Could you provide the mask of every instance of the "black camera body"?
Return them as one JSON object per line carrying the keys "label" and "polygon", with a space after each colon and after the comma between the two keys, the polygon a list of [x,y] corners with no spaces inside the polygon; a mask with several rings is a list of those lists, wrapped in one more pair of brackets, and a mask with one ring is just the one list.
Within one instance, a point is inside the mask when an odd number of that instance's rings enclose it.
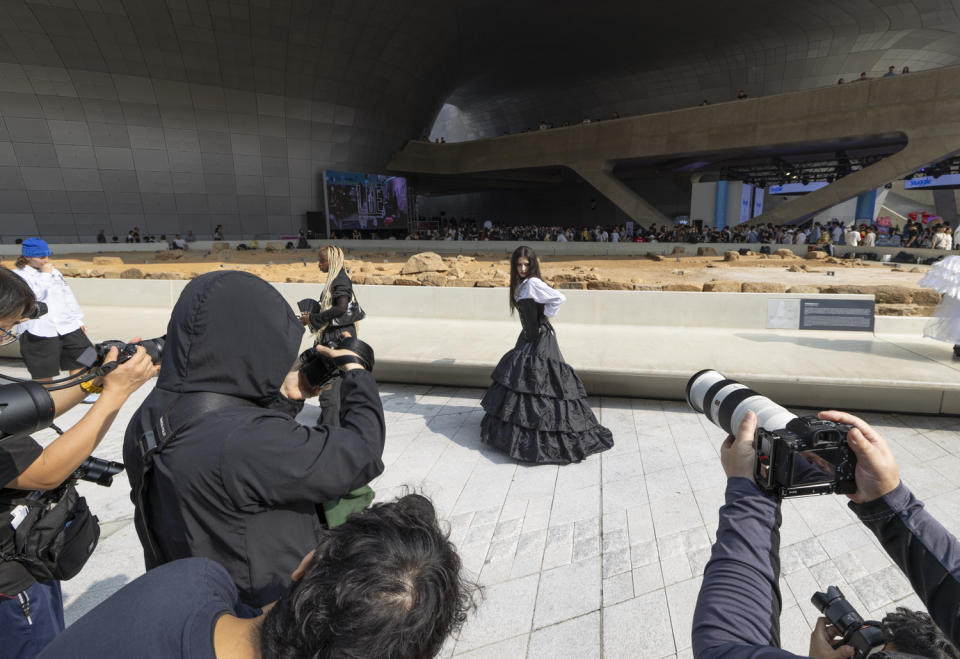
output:
{"label": "black camera body", "polygon": [[703,370],[694,375],[687,384],[687,401],[693,409],[706,415],[709,420],[731,435],[735,433],[748,412],[753,412],[757,417],[755,481],[760,488],[772,496],[783,498],[834,493],[849,494],[856,491],[855,472],[857,458],[846,442],[850,426],[836,423],[813,416],[798,417],[773,401],[740,383],[712,370]]}
{"label": "black camera body", "polygon": [[854,648],[853,659],[864,659],[886,644],[882,624],[876,621],[865,621],[856,610],[846,599],[841,590],[835,586],[829,586],[825,592],[817,592],[811,597],[811,601],[824,616],[835,628],[842,639],[835,647],[843,645],[849,645]]}
{"label": "black camera body", "polygon": [[92,348],[88,348],[75,360],[80,364],[88,369],[103,366],[106,355],[111,347],[117,347],[118,353],[116,364],[106,372],[127,361],[135,355],[138,346],[143,346],[155,365],[161,362],[166,336],[164,336],[129,344],[118,340],[109,340],[96,344]]}
{"label": "black camera body", "polygon": [[781,498],[834,493],[839,494],[850,494],[856,491],[855,473],[856,455],[849,447],[846,439],[850,426],[809,416],[792,419],[783,430],[769,431],[758,428],[755,442],[757,454],[755,480],[762,490]]}
{"label": "black camera body", "polygon": [[[331,359],[320,353],[313,347],[300,354],[300,371],[306,381],[314,388],[323,386],[339,375],[339,366],[337,362],[346,358]],[[375,361],[375,356],[372,347],[356,338],[346,337],[325,346],[334,349],[346,349],[355,353],[358,358],[348,358],[347,362],[359,362],[367,371],[372,371]]]}

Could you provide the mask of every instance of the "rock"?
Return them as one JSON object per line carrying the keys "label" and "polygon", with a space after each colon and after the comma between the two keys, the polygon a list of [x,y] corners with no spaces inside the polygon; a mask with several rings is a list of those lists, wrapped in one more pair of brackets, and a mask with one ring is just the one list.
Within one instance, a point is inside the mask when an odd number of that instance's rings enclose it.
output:
{"label": "rock", "polygon": [[123,261],[120,257],[115,257],[95,256],[92,261],[92,265],[123,265]]}
{"label": "rock", "polygon": [[590,281],[586,286],[588,290],[633,290],[633,284],[609,280]]}
{"label": "rock", "polygon": [[939,293],[931,289],[917,289],[912,291],[912,302],[916,305],[935,305],[939,304],[941,297]]}
{"label": "rock", "polygon": [[877,304],[875,308],[876,315],[895,316],[930,316],[934,312],[935,306],[904,304]]}
{"label": "rock", "polygon": [[417,277],[421,283],[421,285],[428,286],[444,286],[446,282],[446,278],[445,274],[437,272],[427,272],[421,274]]}
{"label": "rock", "polygon": [[85,277],[94,278],[102,278],[106,275],[102,270],[96,269],[90,269],[85,271],[81,276]]}
{"label": "rock", "polygon": [[[909,272],[914,273],[918,273],[923,272],[925,271],[921,268],[916,266],[909,269]],[[898,268],[894,268],[895,271]]]}
{"label": "rock", "polygon": [[797,285],[791,287],[787,289],[786,293],[809,294],[820,294],[820,288],[816,286],[808,285]]}
{"label": "rock", "polygon": [[786,292],[786,285],[784,284],[769,282],[744,282],[741,287],[741,292],[748,293],[782,293]]}
{"label": "rock", "polygon": [[717,256],[717,253],[715,249],[711,247],[699,247],[697,250],[697,256]]}
{"label": "rock", "polygon": [[662,291],[664,287],[660,285],[648,284],[634,284],[633,290],[638,291]]}
{"label": "rock", "polygon": [[679,246],[674,246],[673,250],[672,250],[671,254],[675,255],[678,254],[685,254],[686,252],[685,248],[682,246],[677,245]]}
{"label": "rock", "polygon": [[702,285],[689,283],[678,283],[676,284],[670,284],[663,286],[662,291],[686,292],[702,292]]}
{"label": "rock", "polygon": [[285,280],[288,283],[306,283],[306,282],[303,278],[295,277],[286,277]]}
{"label": "rock", "polygon": [[867,285],[830,285],[832,286],[821,287],[821,292],[827,294],[865,294],[870,295],[876,293],[876,287]]}
{"label": "rock", "polygon": [[553,276],[553,281],[557,283],[567,283],[584,282],[586,278],[582,275],[577,273],[560,273]]}
{"label": "rock", "polygon": [[63,268],[58,268],[63,277],[83,277],[83,271],[78,268],[64,266]]}
{"label": "rock", "polygon": [[401,273],[405,275],[410,274],[416,274],[426,272],[444,272],[448,270],[448,266],[439,255],[433,252],[421,252],[410,257],[402,268]]}
{"label": "rock", "polygon": [[877,303],[890,304],[909,304],[913,303],[913,289],[907,288],[908,287],[883,285],[876,288],[875,297]]}
{"label": "rock", "polygon": [[804,272],[805,270],[804,268],[798,265],[792,265],[788,267],[787,266],[787,271],[790,272]]}
{"label": "rock", "polygon": [[176,272],[165,272],[160,272],[146,273],[144,276],[145,279],[172,280],[182,280],[186,278],[183,274]]}
{"label": "rock", "polygon": [[807,260],[824,260],[828,259],[829,255],[825,252],[817,250],[809,251],[802,257]]}
{"label": "rock", "polygon": [[221,241],[217,241],[212,244],[211,251],[215,253],[217,252],[226,251],[230,250],[230,244],[226,242]]}
{"label": "rock", "polygon": [[556,284],[555,288],[559,289],[574,290],[587,290],[587,283],[580,281],[564,281]]}
{"label": "rock", "polygon": [[377,265],[375,268],[376,271],[386,271],[387,269],[385,266],[381,265]]}
{"label": "rock", "polygon": [[408,277],[398,277],[394,280],[393,284],[399,286],[420,286],[421,282],[417,279]]}
{"label": "rock", "polygon": [[165,251],[160,251],[155,254],[153,258],[154,261],[173,261],[182,259],[184,255],[183,250],[167,250]]}
{"label": "rock", "polygon": [[284,247],[284,243],[280,242],[268,242],[265,247],[265,251],[270,252],[274,252],[283,251]]}
{"label": "rock", "polygon": [[119,273],[119,279],[140,279],[144,278],[143,272],[137,268],[129,268]]}
{"label": "rock", "polygon": [[784,248],[776,249],[773,254],[780,257],[784,259],[790,259],[797,258],[795,254],[792,250]]}
{"label": "rock", "polygon": [[374,275],[365,277],[363,281],[364,285],[393,285],[397,277],[390,275]]}
{"label": "rock", "polygon": [[703,292],[740,292],[741,288],[741,283],[734,281],[715,281],[713,282],[706,282],[703,286]]}
{"label": "rock", "polygon": [[447,271],[446,275],[448,279],[460,279],[465,277],[465,271],[455,266]]}
{"label": "rock", "polygon": [[664,261],[668,259],[664,256],[659,254],[649,253],[646,255],[648,259],[655,261]]}
{"label": "rock", "polygon": [[724,251],[724,261],[736,261],[740,260],[740,256],[739,252],[735,251]]}
{"label": "rock", "polygon": [[757,256],[758,254],[757,252],[750,250],[746,250],[746,252],[742,255],[747,256]]}

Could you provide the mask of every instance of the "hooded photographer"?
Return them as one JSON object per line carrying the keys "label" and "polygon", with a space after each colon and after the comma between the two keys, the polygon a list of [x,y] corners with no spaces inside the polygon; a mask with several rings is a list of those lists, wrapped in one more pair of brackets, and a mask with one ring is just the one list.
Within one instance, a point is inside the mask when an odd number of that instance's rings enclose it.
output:
{"label": "hooded photographer", "polygon": [[[228,271],[203,275],[188,283],[174,308],[168,327],[166,349],[158,383],[129,423],[124,443],[124,456],[131,483],[136,525],[148,569],[181,558],[196,556],[212,558],[224,566],[234,580],[244,602],[257,607],[281,597],[301,557],[318,544],[322,526],[315,507],[367,483],[381,473],[385,430],[382,406],[373,376],[356,363],[342,365],[342,428],[300,426],[294,419],[305,397],[313,394],[296,369],[292,370],[304,330],[288,304],[270,284],[248,273]],[[321,346],[315,348],[330,358],[354,354]]]}

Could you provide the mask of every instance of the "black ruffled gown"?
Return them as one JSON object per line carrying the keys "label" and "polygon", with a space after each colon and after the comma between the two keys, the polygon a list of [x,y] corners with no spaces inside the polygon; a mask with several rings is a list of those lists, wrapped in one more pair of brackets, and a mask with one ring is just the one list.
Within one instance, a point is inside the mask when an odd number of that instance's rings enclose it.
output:
{"label": "black ruffled gown", "polygon": [[492,375],[493,382],[480,403],[486,412],[481,425],[481,440],[522,462],[564,464],[579,462],[591,454],[607,450],[613,446],[612,432],[600,425],[586,401],[586,392],[574,369],[565,362],[560,352],[553,327],[544,315],[544,305],[528,298],[516,302],[523,328],[515,347],[503,356]]}

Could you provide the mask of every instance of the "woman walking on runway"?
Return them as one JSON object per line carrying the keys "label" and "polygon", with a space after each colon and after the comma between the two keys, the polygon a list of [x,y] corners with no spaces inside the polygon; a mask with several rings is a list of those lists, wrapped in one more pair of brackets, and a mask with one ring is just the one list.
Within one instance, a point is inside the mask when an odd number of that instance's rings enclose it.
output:
{"label": "woman walking on runway", "polygon": [[612,433],[600,425],[586,401],[586,392],[574,369],[565,362],[559,350],[554,329],[549,321],[566,300],[565,296],[542,281],[537,256],[531,248],[522,246],[515,250],[511,258],[510,309],[519,311],[522,330],[515,347],[503,356],[492,375],[493,382],[481,403],[486,413],[481,424],[481,440],[523,462],[567,464],[580,461],[590,455],[613,447]]}

